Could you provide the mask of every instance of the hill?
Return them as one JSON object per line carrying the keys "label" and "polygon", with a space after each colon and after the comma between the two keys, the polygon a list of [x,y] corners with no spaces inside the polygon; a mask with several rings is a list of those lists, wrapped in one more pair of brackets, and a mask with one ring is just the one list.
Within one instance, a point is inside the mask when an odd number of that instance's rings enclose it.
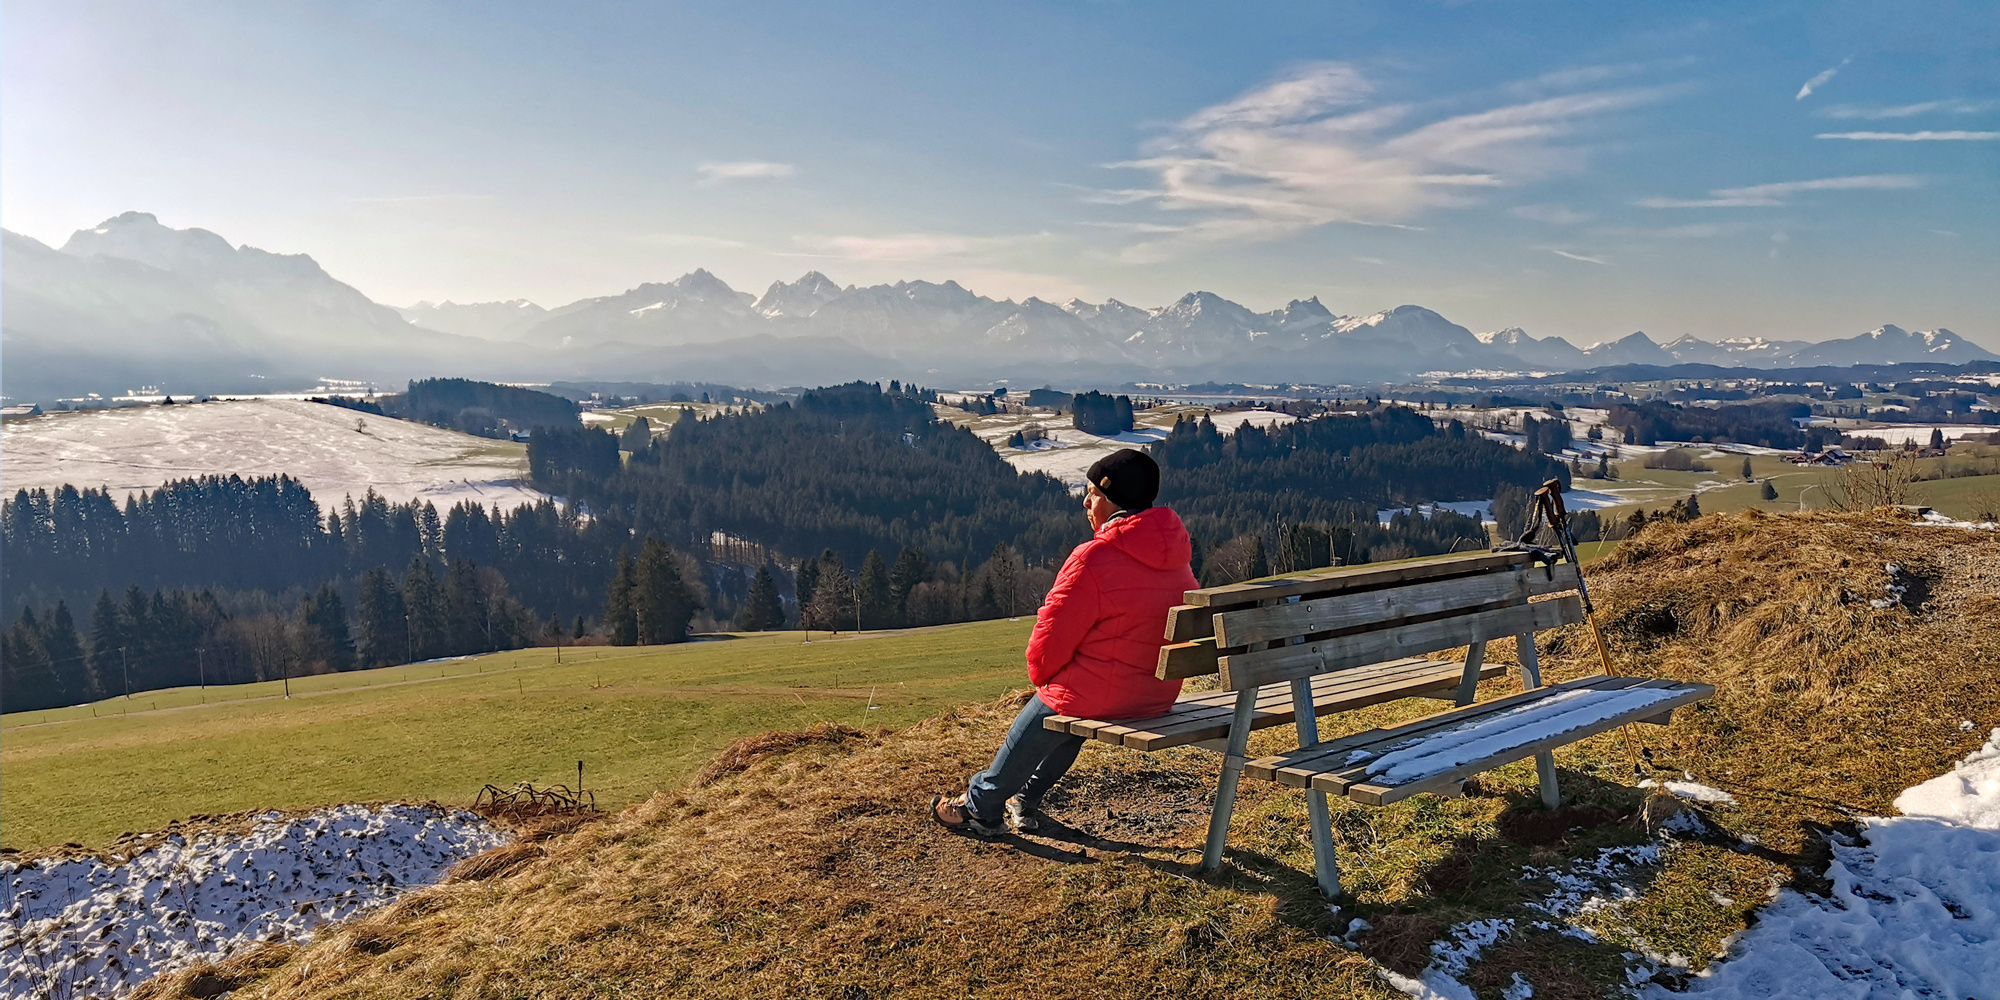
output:
{"label": "hill", "polygon": [[[1533,803],[1533,769],[1521,763],[1477,779],[1459,800],[1422,796],[1378,811],[1336,800],[1334,827],[1352,900],[1336,918],[1313,899],[1301,796],[1264,786],[1238,807],[1230,863],[1213,878],[1193,875],[1215,759],[1196,750],[1150,756],[1091,747],[1051,801],[1052,832],[984,843],[930,827],[920,803],[985,762],[1017,700],[961,708],[892,733],[823,726],[736,743],[692,782],[602,822],[515,852],[518,867],[498,878],[449,884],[297,949],[277,947],[210,971],[246,997],[570,996],[578,991],[687,996],[1396,996],[1388,980],[1480,996],[1600,996],[1636,977],[1677,985],[1722,953],[1772,891],[1793,918],[1817,895],[1838,894],[1855,937],[1785,952],[1797,982],[1808,983],[1818,945],[1844,982],[1918,988],[1894,977],[1961,976],[1984,947],[1952,926],[1946,907],[1987,907],[1983,898],[1911,895],[1894,907],[1872,901],[1875,858],[1851,845],[1896,831],[1855,819],[1893,814],[1899,791],[1949,770],[2000,716],[1989,665],[2000,655],[2000,541],[1993,534],[1858,514],[1778,516],[1749,512],[1653,526],[1591,569],[1613,657],[1623,666],[1717,684],[1718,696],[1630,748],[1614,733],[1557,753],[1569,804],[1553,815]],[[1587,631],[1574,627],[1546,636],[1544,666],[1557,680],[1596,671]],[[1937,912],[1945,931],[1915,943],[1859,933],[1888,910]],[[1423,705],[1391,705],[1326,720],[1323,731],[1344,731],[1424,712]],[[1880,947],[1941,949],[1930,965],[1886,971]],[[1635,765],[1676,794],[1630,788]],[[153,996],[185,996],[185,977],[158,984]],[[1716,992],[1729,992],[1729,961],[1714,964]],[[1290,734],[1272,729],[1260,745],[1275,748]],[[1519,684],[1503,677],[1484,698]]]}

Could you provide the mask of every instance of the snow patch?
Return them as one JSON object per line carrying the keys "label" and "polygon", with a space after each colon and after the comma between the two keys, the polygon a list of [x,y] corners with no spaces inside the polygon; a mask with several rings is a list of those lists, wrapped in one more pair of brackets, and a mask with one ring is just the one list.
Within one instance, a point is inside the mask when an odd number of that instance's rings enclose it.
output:
{"label": "snow patch", "polygon": [[1985,745],[1944,775],[1910,788],[1895,801],[1904,816],[1870,818],[1858,843],[1836,843],[1828,872],[1834,891],[1825,899],[1785,890],[1733,944],[1730,956],[1694,980],[1684,995],[1653,987],[1645,995],[1660,1000],[1686,995],[1715,998],[1964,997],[1986,995],[2000,979],[2000,729],[1994,729]]}
{"label": "snow patch", "polygon": [[1655,688],[1636,688],[1620,690],[1579,689],[1565,692],[1440,730],[1395,746],[1367,766],[1367,774],[1398,785],[1420,780],[1512,747],[1563,734],[1673,698],[1677,692]]}
{"label": "snow patch", "polygon": [[177,836],[118,865],[92,858],[0,863],[0,996],[119,996],[154,976],[223,956],[261,941],[308,941],[321,926],[379,908],[406,891],[438,881],[454,863],[505,843],[507,838],[476,814],[433,806],[390,805],[377,808],[348,804],[288,818],[274,812],[258,818],[248,834]]}

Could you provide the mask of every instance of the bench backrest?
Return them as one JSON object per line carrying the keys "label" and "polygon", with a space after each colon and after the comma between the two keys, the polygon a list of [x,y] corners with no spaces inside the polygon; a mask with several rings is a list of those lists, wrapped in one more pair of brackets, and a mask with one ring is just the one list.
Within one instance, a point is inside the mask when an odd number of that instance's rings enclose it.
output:
{"label": "bench backrest", "polygon": [[1171,611],[1157,673],[1164,679],[1220,672],[1224,689],[1241,690],[1583,621],[1581,602],[1575,594],[1531,603],[1529,598],[1577,591],[1578,575],[1575,565],[1534,566],[1526,553],[1486,553],[1381,567],[1356,567],[1267,581],[1188,591],[1185,604]]}

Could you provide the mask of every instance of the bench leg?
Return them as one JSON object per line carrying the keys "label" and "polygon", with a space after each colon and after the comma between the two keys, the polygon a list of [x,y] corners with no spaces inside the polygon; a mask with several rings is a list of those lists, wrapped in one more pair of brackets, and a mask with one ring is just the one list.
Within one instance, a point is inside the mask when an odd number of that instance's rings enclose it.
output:
{"label": "bench leg", "polygon": [[1475,699],[1487,643],[1482,640],[1472,644],[1469,648],[1456,701],[1457,706],[1471,705]]}
{"label": "bench leg", "polygon": [[[1341,893],[1335,850],[1331,834],[1330,815],[1326,793],[1317,789],[1308,789],[1307,804],[1311,833],[1316,878],[1322,897],[1336,899]],[[1292,681],[1292,695],[1300,750],[1320,744],[1317,728],[1317,713],[1313,702],[1310,677]]]}
{"label": "bench leg", "polygon": [[1247,762],[1247,743],[1253,719],[1258,688],[1250,687],[1239,692],[1235,706],[1220,779],[1211,817],[1201,870],[1213,871],[1220,867],[1241,771]]}
{"label": "bench leg", "polygon": [[[1543,751],[1535,755],[1542,802],[1547,808],[1554,809],[1560,805],[1561,799],[1551,751]],[[1525,633],[1517,637],[1517,653],[1525,687],[1532,689],[1541,687],[1538,658],[1533,633]]]}

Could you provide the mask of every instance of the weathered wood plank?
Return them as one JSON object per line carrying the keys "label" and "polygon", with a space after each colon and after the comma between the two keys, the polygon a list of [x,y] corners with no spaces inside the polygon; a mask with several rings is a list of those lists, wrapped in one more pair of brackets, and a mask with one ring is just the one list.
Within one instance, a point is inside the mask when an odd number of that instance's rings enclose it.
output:
{"label": "weathered wood plank", "polygon": [[1530,557],[1527,553],[1503,552],[1442,557],[1438,559],[1383,567],[1360,566],[1337,569],[1325,572],[1187,591],[1183,598],[1187,604],[1218,609],[1307,594],[1320,595],[1427,579],[1484,572],[1506,566],[1526,563]]}
{"label": "weathered wood plank", "polygon": [[[1428,661],[1428,670],[1382,675],[1360,684],[1343,680],[1339,687],[1320,683],[1338,678],[1333,674],[1314,677],[1313,700],[1317,715],[1323,716],[1409,697],[1425,696],[1448,697],[1458,682],[1462,668],[1457,663]],[[1167,725],[1135,724],[1135,732],[1125,737],[1124,746],[1150,752],[1226,735],[1232,719],[1227,715],[1173,722]],[[1253,720],[1253,730],[1297,722],[1295,709],[1288,694],[1268,702],[1261,696]],[[1497,677],[1504,673],[1504,666],[1496,664],[1489,667],[1486,676]],[[1290,685],[1272,685],[1281,690]]]}
{"label": "weathered wood plank", "polygon": [[1557,599],[1412,624],[1388,630],[1364,632],[1267,650],[1217,654],[1223,688],[1239,690],[1406,656],[1417,655],[1499,637],[1537,631],[1583,620],[1579,598],[1571,594]]}
{"label": "weathered wood plank", "polygon": [[1392,726],[1368,730],[1323,742],[1318,746],[1254,760],[1246,768],[1245,774],[1304,788],[1317,773],[1339,769],[1332,759],[1343,758],[1354,750],[1367,749],[1376,744],[1401,742],[1431,731],[1579,687],[1594,687],[1610,678],[1594,676],[1552,687],[1532,689],[1474,705],[1452,708]]}
{"label": "weathered wood plank", "polygon": [[1181,679],[1218,673],[1220,652],[1213,637],[1161,646],[1155,676],[1163,680]]}
{"label": "weathered wood plank", "polygon": [[1578,573],[1573,563],[1546,567],[1521,566],[1355,594],[1347,594],[1267,607],[1258,607],[1213,614],[1213,633],[1219,647],[1243,646],[1301,635],[1388,629],[1428,617],[1470,612],[1482,606],[1523,602],[1532,597],[1578,589]]}
{"label": "weathered wood plank", "polygon": [[[1349,786],[1345,792],[1350,799],[1365,805],[1384,805],[1461,780],[1472,775],[1588,738],[1593,735],[1614,729],[1638,718],[1637,712],[1627,712],[1577,729],[1524,743],[1423,779],[1398,785],[1363,783]],[[1671,709],[1710,697],[1715,690],[1709,684],[1680,684],[1675,694],[1668,701],[1645,707],[1643,711],[1656,714],[1661,703]],[[1313,787],[1320,787],[1316,779]]]}
{"label": "weathered wood plank", "polygon": [[1215,613],[1213,609],[1188,605],[1169,608],[1164,637],[1165,641],[1172,643],[1185,642],[1214,635],[1212,621]]}

